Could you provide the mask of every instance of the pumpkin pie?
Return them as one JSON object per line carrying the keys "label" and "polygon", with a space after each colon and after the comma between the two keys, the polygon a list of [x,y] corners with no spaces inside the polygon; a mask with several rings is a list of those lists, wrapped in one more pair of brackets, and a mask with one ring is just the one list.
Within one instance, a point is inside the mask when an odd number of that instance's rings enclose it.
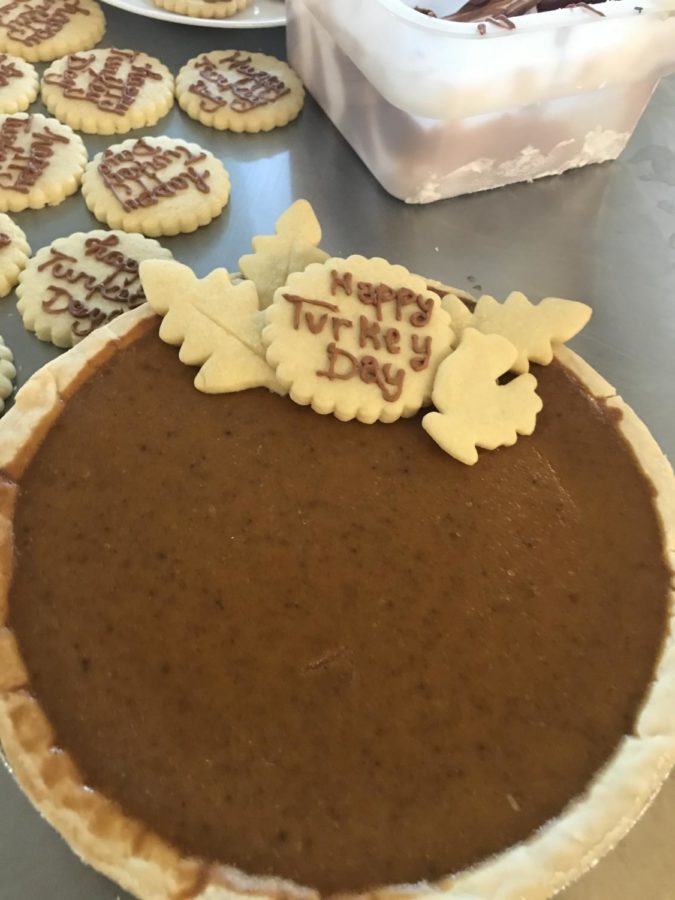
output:
{"label": "pumpkin pie", "polygon": [[213,396],[194,391],[193,375],[157,337],[159,319],[144,306],[103,327],[29,380],[0,429],[3,567],[0,591],[0,737],[10,765],[26,793],[83,858],[141,898],[317,897],[324,895],[546,898],[589,866],[624,834],[666,776],[675,756],[672,555],[675,502],[671,469],[644,427],[605,381],[570,351],[561,348],[550,367],[535,367],[543,408],[534,434],[467,467],[449,458],[411,417],[389,424],[342,423],[263,389]]}

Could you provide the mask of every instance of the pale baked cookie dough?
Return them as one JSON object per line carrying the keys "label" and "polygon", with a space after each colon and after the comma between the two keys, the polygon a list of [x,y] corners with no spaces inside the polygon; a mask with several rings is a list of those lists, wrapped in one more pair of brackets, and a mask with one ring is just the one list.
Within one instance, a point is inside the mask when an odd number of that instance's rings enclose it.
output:
{"label": "pale baked cookie dough", "polygon": [[4,297],[10,292],[17,282],[21,272],[25,267],[30,255],[31,250],[23,230],[6,214],[0,212],[0,297]]}
{"label": "pale baked cookie dough", "polygon": [[31,61],[50,61],[72,52],[91,48],[101,39],[105,31],[105,19],[100,6],[95,0],[0,0],[0,51],[5,51]]}
{"label": "pale baked cookie dough", "polygon": [[178,14],[202,18],[227,18],[246,8],[252,0],[153,0],[156,6]]}
{"label": "pale baked cookie dough", "polygon": [[67,126],[55,119],[38,114],[0,115],[0,210],[17,212],[27,208],[36,209],[49,205],[57,205],[78,189],[87,160],[87,153],[82,139]]}
{"label": "pale baked cookie dough", "polygon": [[106,48],[71,54],[54,62],[44,73],[41,85],[42,100],[49,111],[61,121],[80,131],[87,133],[107,135],[127,132],[131,129],[152,126],[168,113],[174,103],[174,79],[168,68],[155,58],[139,51]]}
{"label": "pale baked cookie dough", "polygon": [[6,345],[1,335],[0,338],[0,414],[4,409],[5,405],[5,401],[12,393],[14,389],[14,382],[16,375],[16,370],[13,361],[13,355],[10,349]]}
{"label": "pale baked cookie dough", "polygon": [[39,79],[36,71],[32,65],[21,58],[2,53],[0,53],[0,114],[9,114],[26,110],[38,95]]}
{"label": "pale baked cookie dough", "polygon": [[139,266],[142,261],[152,259],[172,260],[172,253],[157,242],[139,235],[116,231],[95,230],[58,239],[35,255],[21,275],[17,293],[17,309],[21,313],[24,326],[41,340],[50,341],[57,347],[71,347],[99,327],[106,324],[121,314],[147,302],[139,274]]}
{"label": "pale baked cookie dough", "polygon": [[220,214],[228,202],[230,190],[229,175],[219,160],[198,145],[163,136],[128,140],[110,147],[95,157],[86,168],[82,182],[82,191],[86,204],[96,218],[110,227],[155,236],[192,232]]}
{"label": "pale baked cookie dough", "polygon": [[190,117],[209,127],[238,132],[252,132],[267,131],[286,124],[297,117],[304,103],[304,87],[299,77],[286,63],[271,56],[237,50],[206,52],[190,60],[180,71],[176,80],[176,93],[179,105]]}

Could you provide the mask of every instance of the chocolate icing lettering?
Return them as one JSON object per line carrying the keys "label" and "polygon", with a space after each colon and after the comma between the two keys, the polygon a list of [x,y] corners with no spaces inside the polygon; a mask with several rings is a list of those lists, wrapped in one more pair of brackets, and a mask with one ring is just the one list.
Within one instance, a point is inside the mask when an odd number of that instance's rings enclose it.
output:
{"label": "chocolate icing lettering", "polygon": [[158,72],[154,71],[151,64],[135,64],[140,52],[112,49],[107,51],[103,63],[99,62],[95,53],[85,55],[74,53],[67,57],[64,70],[46,74],[44,78],[46,83],[60,87],[65,97],[69,99],[89,101],[97,106],[100,110],[121,116],[128,112],[148,80],[162,81],[162,75]]}
{"label": "chocolate icing lettering", "polygon": [[7,54],[0,54],[0,87],[4,87],[8,85],[12,79],[21,78],[24,74],[16,67],[15,63],[8,59]]}
{"label": "chocolate icing lettering", "polygon": [[[198,172],[194,165],[206,159],[206,153],[193,154],[187,147],[180,144],[168,148],[154,147],[142,139],[138,139],[130,150],[113,151],[109,149],[104,152],[98,170],[105,185],[126,212],[156,205],[163,199],[193,187],[201,193],[209,193],[210,189],[207,181],[210,175],[208,169]],[[165,180],[157,174],[167,168],[177,164],[181,165],[181,171]]]}
{"label": "chocolate icing lettering", "polygon": [[0,128],[0,187],[7,190],[12,190],[22,193],[28,193],[49,165],[54,152],[54,144],[69,144],[69,138],[52,132],[49,126],[37,126],[31,115],[23,118],[10,117],[4,120]]}
{"label": "chocolate icing lettering", "polygon": [[[400,398],[403,388],[405,373],[403,369],[394,370],[389,362],[382,365],[375,357],[367,355],[359,359],[347,351],[338,347],[335,342],[330,342],[327,347],[328,365],[326,369],[317,371],[316,375],[333,380],[348,380],[357,375],[366,384],[377,384],[386,402],[394,402]],[[338,370],[339,360],[346,360],[348,365],[346,369]]]}
{"label": "chocolate icing lettering", "polygon": [[[73,335],[84,337],[96,328],[108,322],[128,309],[136,308],[145,302],[145,295],[138,275],[139,261],[128,257],[118,250],[119,238],[113,234],[103,238],[89,238],[84,243],[84,257],[90,257],[110,270],[103,278],[77,268],[78,259],[49,247],[49,256],[38,268],[39,272],[49,271],[51,278],[58,282],[64,282],[68,285],[78,285],[84,294],[84,300],[77,299],[69,290],[59,284],[49,284],[47,288],[48,296],[41,304],[44,311],[53,315],[68,313],[77,320],[72,327]],[[88,301],[96,297],[109,302],[120,304],[119,308],[107,312],[96,306],[90,306]]]}
{"label": "chocolate icing lettering", "polygon": [[26,0],[12,0],[0,8],[0,27],[5,27],[8,38],[29,47],[34,46],[50,39],[60,32],[70,21],[73,16],[78,15],[89,16],[90,12],[79,4],[78,0],[43,0],[37,3]]}
{"label": "chocolate icing lettering", "polygon": [[[200,106],[203,111],[211,113],[229,105],[232,110],[239,113],[245,113],[276,101],[291,92],[282,79],[263,70],[256,69],[252,62],[252,58],[238,50],[214,62],[205,55],[194,64],[200,73],[200,79],[189,87],[189,92],[202,98]],[[232,81],[222,69],[223,66],[240,77]]]}
{"label": "chocolate icing lettering", "polygon": [[[353,321],[335,314],[341,312],[338,304],[291,294],[282,294],[283,298],[292,306],[292,326],[295,331],[305,328],[313,335],[321,335],[328,325],[334,339],[326,345],[326,366],[315,372],[317,376],[331,380],[345,381],[357,377],[365,384],[376,384],[386,402],[396,402],[402,395],[406,374],[406,367],[395,368],[392,363],[372,355],[376,352],[394,356],[402,353],[400,328],[383,325],[386,316],[401,322],[405,307],[413,306],[414,310],[407,318],[407,324],[415,329],[424,329],[431,321],[435,307],[433,298],[418,294],[407,288],[395,289],[388,285],[360,281],[355,284],[353,273],[331,270],[329,288],[331,296],[346,295],[355,298],[364,306],[374,309],[374,320],[363,312]],[[411,355],[407,364],[412,373],[422,372],[429,367],[432,350],[432,336],[424,333],[413,333],[410,337]],[[370,352],[360,357],[339,345],[341,329],[356,328],[354,336],[359,348]]]}

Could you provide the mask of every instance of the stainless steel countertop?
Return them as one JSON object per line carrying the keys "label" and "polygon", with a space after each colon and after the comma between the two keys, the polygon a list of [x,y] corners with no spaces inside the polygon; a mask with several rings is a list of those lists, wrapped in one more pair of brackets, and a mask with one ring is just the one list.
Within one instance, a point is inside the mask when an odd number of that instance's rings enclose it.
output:
{"label": "stainless steel countertop", "polygon": [[[180,135],[204,145],[222,158],[232,177],[232,199],[224,215],[192,235],[162,240],[176,255],[202,275],[219,264],[236,270],[238,257],[249,250],[252,235],[270,232],[276,218],[293,200],[304,196],[313,203],[324,229],[323,246],[337,255],[352,252],[381,256],[457,286],[502,296],[518,288],[534,299],[553,295],[584,300],[594,308],[593,320],[573,346],[612,383],[641,416],[672,460],[675,456],[675,76],[661,84],[621,160],[541,181],[421,207],[408,207],[386,195],[310,98],[298,122],[270,133],[251,136],[215,132],[188,119],[177,107],[148,134]],[[31,808],[5,770],[0,767],[0,900],[112,900],[129,896],[82,864]],[[675,893],[675,862],[671,848],[675,825],[675,780],[671,780],[652,807],[621,846],[564,895],[564,900],[671,900]],[[159,57],[174,71],[198,52],[236,47],[284,55],[284,30],[238,31],[187,27],[139,17],[105,6],[109,29],[102,44],[144,50]],[[59,236],[100,226],[86,209],[79,193],[55,208],[17,214],[34,251]],[[0,302],[0,332],[15,354],[20,384],[58,351],[24,331],[12,296]],[[84,137],[91,155],[118,139]]]}

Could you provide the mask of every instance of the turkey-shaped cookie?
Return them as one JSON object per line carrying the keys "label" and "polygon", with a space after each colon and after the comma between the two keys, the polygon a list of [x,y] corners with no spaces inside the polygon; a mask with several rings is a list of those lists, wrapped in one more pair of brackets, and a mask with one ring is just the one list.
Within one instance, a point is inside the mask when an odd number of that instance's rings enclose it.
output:
{"label": "turkey-shaped cookie", "polygon": [[262,321],[255,285],[248,280],[234,286],[226,269],[216,269],[203,279],[198,279],[188,267],[174,261],[148,260],[141,263],[140,276],[148,302],[155,311],[164,317],[160,330],[160,338],[170,345],[180,345],[179,359],[185,364],[202,366],[195,378],[195,388],[206,393],[226,393],[262,386],[283,393],[272,370],[265,360],[265,353],[260,336]]}
{"label": "turkey-shaped cookie", "polygon": [[432,400],[438,411],[423,416],[422,424],[427,433],[449,454],[465,464],[472,465],[478,461],[477,447],[489,449],[515,444],[518,434],[529,435],[534,431],[537,413],[542,409],[542,400],[536,393],[537,380],[530,374],[521,374],[506,384],[500,386],[498,378],[513,368],[518,351],[508,340],[498,335],[484,335],[470,327],[463,332],[459,346],[439,365],[432,392]]}
{"label": "turkey-shaped cookie", "polygon": [[517,350],[517,356],[511,368],[513,372],[520,373],[529,371],[529,362],[547,365],[552,361],[555,346],[565,343],[577,334],[589,321],[592,311],[590,307],[580,302],[548,297],[537,304],[532,304],[522,292],[512,292],[502,304],[487,294],[478,299],[473,314],[456,298],[449,296],[443,299],[444,306],[451,315],[455,332],[472,327],[485,334],[498,334],[508,339]]}
{"label": "turkey-shaped cookie", "polygon": [[321,227],[309,202],[301,199],[292,204],[278,219],[275,226],[276,235],[258,236],[252,239],[254,253],[240,258],[239,264],[242,275],[256,284],[260,301],[260,306],[263,310],[271,304],[276,289],[286,284],[289,274],[302,271],[311,263],[324,262],[329,255],[318,247],[322,235]]}

